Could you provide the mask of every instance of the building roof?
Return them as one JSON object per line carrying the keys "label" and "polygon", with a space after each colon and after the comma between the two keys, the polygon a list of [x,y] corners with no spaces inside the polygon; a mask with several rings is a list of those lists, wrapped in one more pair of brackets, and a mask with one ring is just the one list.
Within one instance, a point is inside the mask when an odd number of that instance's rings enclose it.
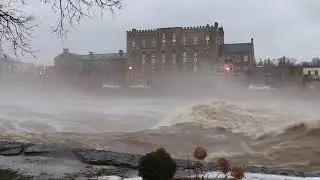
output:
{"label": "building roof", "polygon": [[126,54],[124,52],[121,56],[119,53],[108,53],[104,54],[98,54],[88,55],[90,54],[86,55],[78,55],[81,60],[113,60],[122,59],[126,58]]}
{"label": "building roof", "polygon": [[81,55],[73,53],[67,52],[63,52],[54,59],[61,57],[62,56],[68,56],[79,60],[90,61],[95,61],[112,60],[118,60],[126,58],[126,53],[122,53],[122,55],[119,53],[115,53],[97,54],[93,54],[95,53],[85,55]]}
{"label": "building roof", "polygon": [[225,53],[247,53],[251,52],[252,48],[253,48],[253,44],[251,43],[237,43],[233,44],[224,44],[220,46],[220,53],[224,54]]}

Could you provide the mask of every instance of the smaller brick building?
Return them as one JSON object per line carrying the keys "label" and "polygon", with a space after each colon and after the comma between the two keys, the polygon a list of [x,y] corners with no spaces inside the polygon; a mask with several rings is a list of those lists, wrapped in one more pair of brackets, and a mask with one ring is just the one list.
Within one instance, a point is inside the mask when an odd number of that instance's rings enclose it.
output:
{"label": "smaller brick building", "polygon": [[105,81],[121,81],[125,78],[126,64],[125,65],[126,54],[121,50],[117,53],[96,54],[92,52],[86,55],[75,54],[68,51],[70,50],[65,48],[61,54],[54,58],[54,65],[58,75],[60,76],[72,78],[92,78],[96,80]]}
{"label": "smaller brick building", "polygon": [[225,44],[220,45],[219,54],[219,59],[221,66],[217,65],[217,72],[225,71],[224,67],[227,63],[229,70],[229,71],[237,73],[243,72],[248,70],[253,67],[255,59],[254,58],[254,47],[253,40],[251,37],[251,42],[247,43],[243,43]]}

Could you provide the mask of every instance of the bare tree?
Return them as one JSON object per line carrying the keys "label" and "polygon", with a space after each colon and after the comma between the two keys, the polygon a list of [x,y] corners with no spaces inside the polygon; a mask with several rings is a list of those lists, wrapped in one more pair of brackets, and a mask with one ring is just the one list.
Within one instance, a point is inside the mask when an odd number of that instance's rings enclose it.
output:
{"label": "bare tree", "polygon": [[[28,13],[20,10],[22,6],[26,5],[27,0],[8,0],[0,2],[0,53],[4,53],[4,46],[8,47],[12,47],[15,55],[16,55],[20,52],[22,56],[25,53],[27,53],[34,56],[34,52],[30,44],[30,41],[32,37],[32,33],[35,29],[37,27],[38,23],[33,15]],[[58,15],[56,27],[52,31],[57,34],[59,38],[63,38],[67,35],[69,28],[69,24],[73,28],[75,24],[79,24],[84,17],[90,18],[95,17],[95,12],[99,12],[101,16],[107,11],[110,11],[114,15],[115,9],[122,9],[122,0],[39,0],[39,4],[48,6]]]}

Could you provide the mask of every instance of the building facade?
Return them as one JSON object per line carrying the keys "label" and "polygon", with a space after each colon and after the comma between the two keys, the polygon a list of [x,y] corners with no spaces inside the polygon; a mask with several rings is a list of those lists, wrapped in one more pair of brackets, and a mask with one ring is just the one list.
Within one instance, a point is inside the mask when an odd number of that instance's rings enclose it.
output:
{"label": "building facade", "polygon": [[121,50],[117,53],[96,54],[92,52],[86,55],[82,55],[71,53],[66,47],[61,54],[57,56],[54,60],[54,66],[58,75],[63,77],[78,78],[83,78],[81,79],[87,78],[94,79],[100,81],[120,81],[124,80],[125,76],[126,66],[125,62],[126,58],[126,54]]}
{"label": "building facade", "polygon": [[231,72],[238,73],[248,71],[253,68],[254,62],[255,61],[254,56],[254,47],[253,40],[251,37],[251,42],[247,43],[243,43],[225,44],[220,45],[219,58],[219,62],[216,67],[217,67],[217,72],[223,72],[228,68],[227,70]]}
{"label": "building facade", "polygon": [[18,76],[22,77],[26,76],[25,77],[33,75],[33,73],[36,67],[36,65],[32,63],[24,62],[16,60],[4,54],[0,54],[0,78],[18,77]]}
{"label": "building facade", "polygon": [[148,76],[152,74],[181,72],[223,72],[227,71],[231,73],[237,71],[239,72],[247,70],[254,60],[253,38],[250,43],[224,44],[224,32],[223,27],[219,27],[217,22],[213,25],[209,25],[197,27],[183,27],[161,28],[150,30],[139,30],[133,29],[127,32],[127,63],[130,68],[136,74],[140,74]]}

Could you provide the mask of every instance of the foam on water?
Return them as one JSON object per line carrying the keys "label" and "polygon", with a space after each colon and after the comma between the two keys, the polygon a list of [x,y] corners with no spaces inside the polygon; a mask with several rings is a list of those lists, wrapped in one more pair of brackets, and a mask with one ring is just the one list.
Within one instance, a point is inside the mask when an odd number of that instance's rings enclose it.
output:
{"label": "foam on water", "polygon": [[[306,102],[300,101],[292,102],[271,100],[267,101],[239,100],[235,101],[219,98],[201,99],[155,98],[113,97],[109,96],[103,97],[92,97],[69,93],[37,92],[29,91],[28,94],[17,91],[6,94],[0,93],[0,121],[1,139],[22,140],[33,142],[58,142],[67,144],[71,146],[81,146],[97,148],[106,148],[117,151],[144,153],[159,147],[165,147],[174,157],[187,158],[197,145],[205,146],[209,152],[209,159],[221,156],[227,156],[240,163],[257,164],[295,168],[302,168],[320,170],[319,162],[315,159],[320,143],[316,140],[320,120],[316,117],[315,102]],[[307,148],[308,152],[300,153]]]}

